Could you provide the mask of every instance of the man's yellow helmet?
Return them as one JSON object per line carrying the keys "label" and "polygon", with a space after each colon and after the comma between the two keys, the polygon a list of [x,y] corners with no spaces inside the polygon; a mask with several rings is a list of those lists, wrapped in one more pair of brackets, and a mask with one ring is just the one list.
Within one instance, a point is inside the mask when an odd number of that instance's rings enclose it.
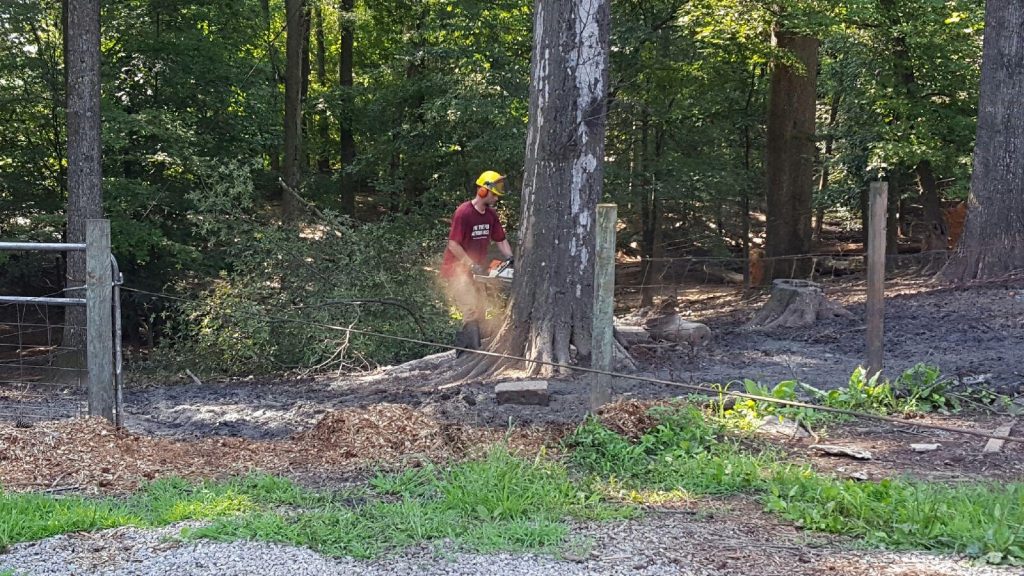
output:
{"label": "man's yellow helmet", "polygon": [[488,170],[481,174],[476,181],[476,185],[486,189],[498,196],[502,196],[504,193],[505,176],[502,175],[495,171]]}

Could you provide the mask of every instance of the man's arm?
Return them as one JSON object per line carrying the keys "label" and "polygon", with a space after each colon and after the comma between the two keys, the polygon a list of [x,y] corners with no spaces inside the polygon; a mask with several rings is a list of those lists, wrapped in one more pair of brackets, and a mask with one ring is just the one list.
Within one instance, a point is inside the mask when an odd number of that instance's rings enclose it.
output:
{"label": "man's arm", "polygon": [[513,258],[513,252],[509,243],[507,239],[497,243],[499,249],[503,255],[507,258]]}
{"label": "man's arm", "polygon": [[468,267],[471,267],[474,263],[459,243],[454,240],[449,239],[447,247],[459,262]]}

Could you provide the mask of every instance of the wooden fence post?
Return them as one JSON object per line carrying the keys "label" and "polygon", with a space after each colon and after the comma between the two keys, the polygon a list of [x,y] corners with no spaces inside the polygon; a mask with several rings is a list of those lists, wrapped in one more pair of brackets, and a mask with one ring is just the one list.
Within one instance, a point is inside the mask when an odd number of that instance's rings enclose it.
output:
{"label": "wooden fence post", "polygon": [[[597,209],[597,235],[595,265],[594,309],[592,329],[592,367],[598,370],[611,371],[614,351],[614,297],[617,209],[616,204],[598,204]],[[596,411],[610,400],[612,376],[597,374],[591,388],[590,402],[592,411]]]}
{"label": "wooden fence post", "polygon": [[88,373],[88,412],[90,416],[101,416],[113,422],[114,418],[113,352],[112,331],[112,280],[109,220],[91,219],[86,221],[86,362]]}
{"label": "wooden fence post", "polygon": [[886,182],[872,182],[870,186],[869,203],[867,262],[867,301],[866,305],[867,323],[867,369],[869,377],[883,370],[884,358],[884,292],[886,253],[887,199],[888,186]]}

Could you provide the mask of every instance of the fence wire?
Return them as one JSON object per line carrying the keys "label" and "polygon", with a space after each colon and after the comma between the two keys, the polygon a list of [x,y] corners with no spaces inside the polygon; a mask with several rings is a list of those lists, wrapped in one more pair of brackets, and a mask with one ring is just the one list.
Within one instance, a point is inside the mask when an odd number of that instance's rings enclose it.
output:
{"label": "fence wire", "polygon": [[[866,255],[859,253],[810,253],[800,255],[773,257],[732,257],[690,256],[637,259],[619,265],[617,274],[628,281],[617,283],[617,292],[666,289],[692,284],[761,287],[771,279],[798,279],[816,282],[830,282],[862,277],[867,267]],[[931,277],[938,273],[951,257],[951,251],[939,251],[886,255],[886,279],[907,279]]]}
{"label": "fence wire", "polygon": [[[0,304],[0,419],[26,423],[34,421],[83,416],[87,413],[86,388],[87,377],[82,352],[86,344],[85,329],[79,329],[83,348],[64,345],[66,330],[66,308],[45,304]],[[48,296],[59,296],[63,291]]]}
{"label": "fence wire", "polygon": [[[851,409],[837,408],[771,396],[766,396],[732,390],[620,372],[592,368],[465,347],[404,336],[382,333],[350,326],[341,326],[309,321],[294,317],[265,315],[265,319],[317,327],[349,334],[357,334],[390,340],[417,344],[445,350],[460,351],[478,356],[519,362],[525,365],[539,365],[551,367],[566,372],[608,376],[619,379],[667,386],[707,396],[760,401],[785,406],[810,409],[903,426],[907,421],[894,417]],[[1024,437],[926,422],[915,422],[916,427],[1024,444]],[[193,299],[124,286],[124,290],[149,297],[171,301],[196,303]],[[471,381],[458,381],[439,386],[438,390],[442,390],[462,386]],[[231,311],[230,315],[238,317],[253,317],[248,314]]]}

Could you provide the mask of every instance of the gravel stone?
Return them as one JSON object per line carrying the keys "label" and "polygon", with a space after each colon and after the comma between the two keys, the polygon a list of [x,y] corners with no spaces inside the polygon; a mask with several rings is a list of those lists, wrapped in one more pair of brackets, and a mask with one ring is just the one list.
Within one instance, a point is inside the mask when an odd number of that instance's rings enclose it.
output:
{"label": "gravel stone", "polygon": [[159,529],[120,528],[98,532],[62,535],[37,542],[14,545],[0,559],[0,570],[13,569],[17,575],[34,576],[162,576],[167,574],[201,576],[302,576],[327,575],[378,576],[416,575],[433,576],[630,576],[796,576],[839,575],[1020,576],[1020,569],[972,565],[963,559],[919,553],[851,550],[822,537],[739,514],[709,520],[689,513],[656,513],[639,520],[596,524],[576,523],[562,558],[531,554],[470,554],[454,552],[443,545],[424,544],[408,548],[396,556],[372,561],[328,558],[308,549],[270,543],[193,541],[183,542],[175,538],[189,522]]}

